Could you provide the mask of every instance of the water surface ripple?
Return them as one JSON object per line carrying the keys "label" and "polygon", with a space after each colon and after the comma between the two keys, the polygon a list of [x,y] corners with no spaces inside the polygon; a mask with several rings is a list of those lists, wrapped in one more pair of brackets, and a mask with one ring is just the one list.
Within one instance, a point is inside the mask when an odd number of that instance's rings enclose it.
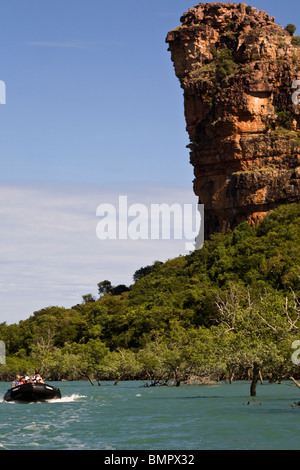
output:
{"label": "water surface ripple", "polygon": [[215,386],[143,387],[143,382],[119,382],[117,386],[110,382],[103,382],[102,386],[92,386],[87,382],[57,382],[51,384],[60,388],[64,398],[44,403],[6,403],[1,399],[10,384],[0,383],[0,449],[16,450],[295,450],[299,450],[300,407],[292,407],[295,401],[300,401],[300,390],[288,383],[259,385],[257,398],[262,404],[253,403],[248,406],[250,382],[234,382],[230,385],[222,383]]}

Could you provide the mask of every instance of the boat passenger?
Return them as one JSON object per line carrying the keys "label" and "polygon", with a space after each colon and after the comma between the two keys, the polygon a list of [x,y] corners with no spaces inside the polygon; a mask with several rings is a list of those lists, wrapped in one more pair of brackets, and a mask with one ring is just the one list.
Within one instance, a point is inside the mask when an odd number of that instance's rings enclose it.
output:
{"label": "boat passenger", "polygon": [[16,375],[16,377],[11,384],[11,388],[13,388],[19,385],[20,385],[20,376],[18,375]]}
{"label": "boat passenger", "polygon": [[34,376],[32,378],[32,382],[37,383],[44,383],[44,382],[40,374],[36,371]]}
{"label": "boat passenger", "polygon": [[39,375],[41,374],[36,374],[36,378],[35,376],[36,380],[36,382],[39,383],[44,383],[44,382],[41,376]]}

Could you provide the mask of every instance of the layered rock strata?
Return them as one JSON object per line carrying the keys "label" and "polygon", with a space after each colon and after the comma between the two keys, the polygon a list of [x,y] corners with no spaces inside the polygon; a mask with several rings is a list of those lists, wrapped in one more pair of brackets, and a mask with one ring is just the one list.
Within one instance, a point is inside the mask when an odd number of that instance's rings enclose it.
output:
{"label": "layered rock strata", "polygon": [[274,18],[245,4],[215,3],[201,3],[182,15],[180,26],[168,33],[166,41],[169,47],[176,74],[184,91],[185,115],[190,142],[190,160],[194,168],[194,190],[205,210],[205,237],[215,232],[232,230],[238,223],[246,220],[255,225],[271,210],[281,204],[300,201],[300,170],[299,165],[300,143],[300,106],[297,91],[300,85],[300,61],[299,38],[275,23]]}

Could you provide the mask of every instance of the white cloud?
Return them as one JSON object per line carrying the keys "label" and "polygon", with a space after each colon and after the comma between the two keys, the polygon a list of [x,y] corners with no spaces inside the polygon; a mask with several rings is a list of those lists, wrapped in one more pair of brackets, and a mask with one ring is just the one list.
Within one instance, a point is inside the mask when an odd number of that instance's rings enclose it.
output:
{"label": "white cloud", "polygon": [[154,186],[137,185],[113,189],[87,186],[50,185],[2,184],[0,188],[0,215],[1,219],[0,238],[0,256],[2,267],[0,278],[1,307],[0,322],[12,323],[29,317],[34,311],[50,305],[60,305],[68,308],[82,301],[82,295],[89,293],[97,296],[97,283],[107,278],[115,285],[123,283],[129,285],[136,270],[157,260],[163,261],[185,253],[185,240],[99,240],[96,235],[96,229],[99,219],[96,215],[96,209],[100,204],[110,203],[118,207],[119,195],[128,195],[128,205],[138,203],[148,205],[152,203],[197,203],[191,189]]}

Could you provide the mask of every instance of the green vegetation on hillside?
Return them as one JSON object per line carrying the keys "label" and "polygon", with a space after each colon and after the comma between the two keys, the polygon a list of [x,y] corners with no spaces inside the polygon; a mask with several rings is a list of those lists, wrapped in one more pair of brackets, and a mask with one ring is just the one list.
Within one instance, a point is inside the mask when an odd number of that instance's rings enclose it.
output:
{"label": "green vegetation on hillside", "polygon": [[134,378],[148,380],[154,383],[180,383],[192,380],[247,378],[256,366],[265,378],[275,380],[292,375],[297,376],[299,367],[292,362],[292,342],[300,339],[299,283],[300,249],[300,204],[291,204],[274,209],[255,229],[245,222],[226,235],[216,234],[206,241],[203,248],[190,254],[139,269],[134,275],[134,283],[128,288],[122,285],[114,287],[106,280],[99,283],[99,298],[95,299],[89,294],[83,296],[83,302],[70,309],[58,307],[48,307],[36,312],[28,319],[12,325],[0,324],[0,339],[5,342],[7,350],[6,364],[0,366],[0,380],[10,380],[17,373],[24,374],[39,369],[44,378],[51,380],[88,378],[95,380],[107,379],[114,380]]}

